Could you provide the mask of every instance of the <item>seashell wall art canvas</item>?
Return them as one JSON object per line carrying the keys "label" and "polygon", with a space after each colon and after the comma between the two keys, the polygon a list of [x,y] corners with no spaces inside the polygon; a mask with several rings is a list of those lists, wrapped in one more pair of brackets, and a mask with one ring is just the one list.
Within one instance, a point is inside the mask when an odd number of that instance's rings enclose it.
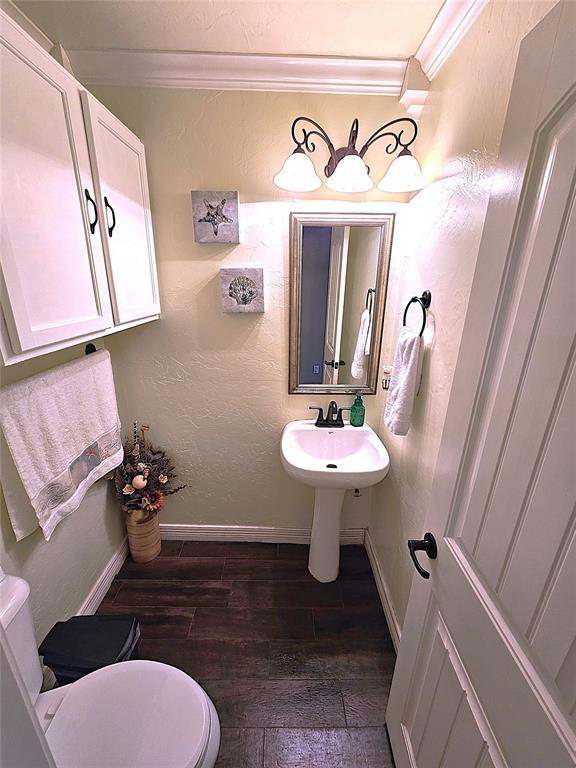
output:
{"label": "seashell wall art canvas", "polygon": [[239,197],[237,191],[191,191],[195,242],[200,243],[239,243]]}
{"label": "seashell wall art canvas", "polygon": [[264,295],[263,268],[222,268],[220,272],[221,280],[221,291],[222,307],[225,312],[256,313],[264,313]]}

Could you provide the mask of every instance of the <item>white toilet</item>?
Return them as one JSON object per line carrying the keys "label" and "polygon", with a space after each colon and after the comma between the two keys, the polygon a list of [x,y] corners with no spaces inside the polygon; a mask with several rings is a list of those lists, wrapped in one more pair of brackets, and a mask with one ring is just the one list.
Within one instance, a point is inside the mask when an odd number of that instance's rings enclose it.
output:
{"label": "white toilet", "polygon": [[123,662],[100,669],[67,686],[41,693],[42,671],[36,646],[29,600],[29,584],[18,577],[6,576],[0,583],[0,621],[56,764],[58,768],[188,768],[214,768],[220,741],[220,728],[217,713],[208,696],[196,682],[180,670],[157,662],[138,660]]}

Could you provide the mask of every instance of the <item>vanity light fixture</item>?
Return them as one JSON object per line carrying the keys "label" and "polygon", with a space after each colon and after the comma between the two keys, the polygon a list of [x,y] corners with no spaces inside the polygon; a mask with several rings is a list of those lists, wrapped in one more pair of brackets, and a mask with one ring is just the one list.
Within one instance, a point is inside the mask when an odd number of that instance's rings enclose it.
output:
{"label": "vanity light fixture", "polygon": [[316,136],[322,139],[327,146],[330,156],[324,171],[327,178],[326,186],[333,191],[348,193],[359,193],[371,190],[374,185],[369,175],[370,168],[362,161],[371,144],[382,138],[387,138],[386,153],[391,155],[402,148],[378,184],[378,189],[388,192],[404,192],[422,189],[426,185],[418,161],[412,154],[409,147],[417,137],[417,123],[411,118],[400,118],[389,122],[377,129],[359,150],[356,149],[359,124],[358,119],[354,119],[350,132],[347,146],[336,149],[327,133],[320,124],[309,118],[301,116],[295,119],[292,125],[291,134],[296,147],[274,179],[276,186],[289,191],[300,192],[315,191],[321,187],[322,182],[306,152],[313,153],[317,147],[311,137]]}

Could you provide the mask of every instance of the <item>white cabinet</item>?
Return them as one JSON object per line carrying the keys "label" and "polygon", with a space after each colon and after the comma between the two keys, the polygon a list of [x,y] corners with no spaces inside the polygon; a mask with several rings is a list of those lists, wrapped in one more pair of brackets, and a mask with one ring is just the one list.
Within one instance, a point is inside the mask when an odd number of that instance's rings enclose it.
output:
{"label": "white cabinet", "polygon": [[1,237],[0,244],[0,298],[2,313],[0,325],[0,348],[6,365],[102,336],[159,317],[159,299],[143,143],[88,94],[72,76],[0,10],[0,75],[1,79],[0,152]]}
{"label": "white cabinet", "polygon": [[107,329],[111,321],[106,275],[99,231],[93,224],[96,218],[95,197],[78,86],[65,70],[47,55],[14,26],[3,24],[0,55],[1,115],[0,131],[1,143],[0,182],[2,201],[1,244],[0,259],[4,285],[2,304],[11,346],[15,353]]}
{"label": "white cabinet", "polygon": [[100,228],[107,263],[114,320],[119,324],[159,314],[159,302],[144,146],[141,141],[91,95],[83,91],[82,102],[93,163],[94,180],[100,207]]}

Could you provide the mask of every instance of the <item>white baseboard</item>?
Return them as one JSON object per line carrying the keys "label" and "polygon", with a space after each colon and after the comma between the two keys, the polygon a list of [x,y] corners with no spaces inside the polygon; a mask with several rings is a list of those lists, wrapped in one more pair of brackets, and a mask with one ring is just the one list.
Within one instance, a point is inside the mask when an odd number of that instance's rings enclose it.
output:
{"label": "white baseboard", "polygon": [[89,615],[94,614],[111,585],[115,577],[121,568],[128,554],[128,547],[127,538],[125,537],[119,547],[108,562],[84,601],[78,610],[76,615]]}
{"label": "white baseboard", "polygon": [[[309,544],[311,529],[234,525],[171,524],[161,522],[160,526],[162,539],[201,540],[220,541],[284,543]],[[342,544],[364,544],[364,528],[342,529],[340,539]]]}
{"label": "white baseboard", "polygon": [[389,591],[385,581],[376,550],[370,535],[370,530],[366,528],[364,542],[368,557],[370,561],[374,577],[394,646],[397,652],[400,644],[401,634],[401,626],[391,600]]}

